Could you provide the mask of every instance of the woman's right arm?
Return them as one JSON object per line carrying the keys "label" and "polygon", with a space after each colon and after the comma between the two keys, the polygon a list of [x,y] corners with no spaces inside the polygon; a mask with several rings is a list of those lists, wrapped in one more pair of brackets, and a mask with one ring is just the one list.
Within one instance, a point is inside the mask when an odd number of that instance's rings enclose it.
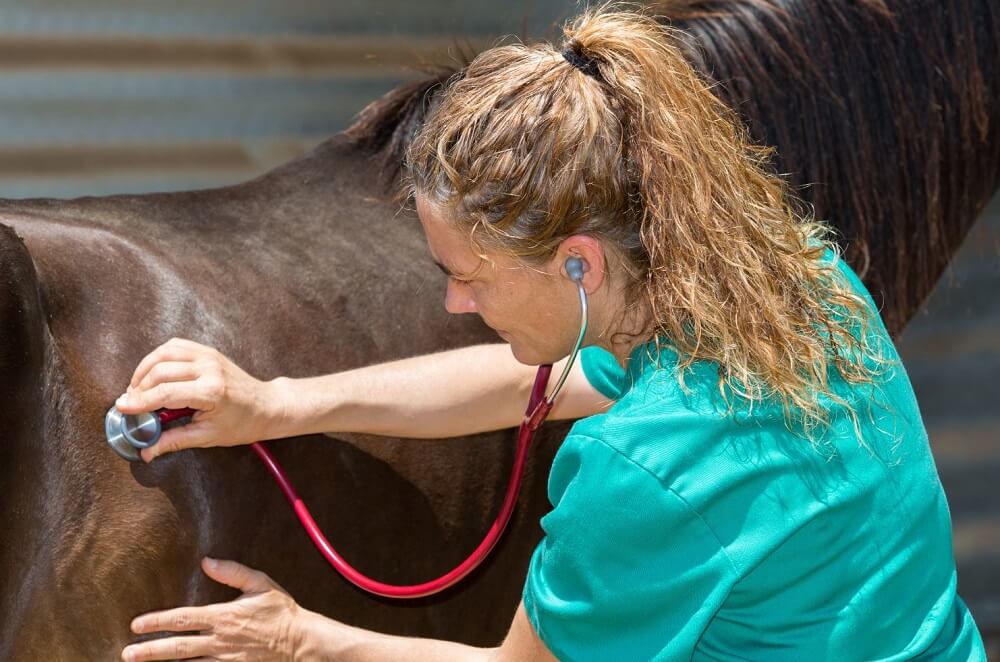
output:
{"label": "woman's right arm", "polygon": [[[523,417],[537,368],[518,363],[505,343],[472,346],[404,359],[316,377],[296,379],[281,377],[270,382],[281,405],[275,431],[282,437],[319,433],[357,432],[409,438],[445,438],[518,426]],[[587,381],[577,363],[559,396],[549,419],[578,418],[599,412],[605,400]],[[566,359],[554,365],[549,389],[553,388]]]}
{"label": "woman's right arm", "polygon": [[[241,445],[261,440],[317,433],[330,434],[352,432],[415,438],[440,438],[514,427],[521,422],[537,368],[517,363],[506,344],[478,345],[310,378],[277,378],[266,382],[254,378],[215,349],[189,340],[173,338],[149,353],[135,370],[127,393],[115,403],[125,415],[165,408],[190,407],[197,410],[189,424],[164,431],[158,444],[141,452],[147,462],[162,454],[186,448]],[[609,404],[587,381],[578,363],[570,374],[549,418],[580,418],[599,412]],[[554,365],[551,389],[566,359]]]}

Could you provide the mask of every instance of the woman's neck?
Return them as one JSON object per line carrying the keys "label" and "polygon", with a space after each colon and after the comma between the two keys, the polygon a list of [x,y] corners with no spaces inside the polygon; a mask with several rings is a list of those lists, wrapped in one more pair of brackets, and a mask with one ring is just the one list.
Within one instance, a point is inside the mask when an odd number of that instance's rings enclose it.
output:
{"label": "woman's neck", "polygon": [[[635,348],[652,340],[654,335],[651,310],[645,299],[630,306],[611,307],[604,316],[604,321],[595,343],[613,354],[619,365],[628,370],[628,360]],[[624,300],[624,292],[619,292],[618,302]]]}

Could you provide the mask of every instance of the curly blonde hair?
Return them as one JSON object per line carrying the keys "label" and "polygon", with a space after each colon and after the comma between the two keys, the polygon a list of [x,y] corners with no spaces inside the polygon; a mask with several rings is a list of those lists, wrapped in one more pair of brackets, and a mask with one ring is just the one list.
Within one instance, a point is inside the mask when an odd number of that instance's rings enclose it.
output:
{"label": "curly blonde hair", "polygon": [[629,304],[647,304],[660,349],[661,339],[678,354],[678,378],[698,360],[719,364],[719,389],[732,407],[731,393],[748,405],[776,398],[806,436],[829,418],[823,397],[845,404],[829,383],[831,365],[847,383],[871,382],[882,357],[865,332],[873,312],[829,260],[822,259],[827,248],[840,256],[828,230],[768,167],[772,149],[751,143],[747,130],[683,58],[676,31],[643,13],[613,2],[585,12],[564,27],[565,43],[559,51],[548,43],[502,45],[483,52],[451,80],[407,151],[403,190],[410,195],[419,191],[465,226],[478,244],[504,251],[530,265],[547,260],[567,236],[581,233],[598,237],[623,263]]}

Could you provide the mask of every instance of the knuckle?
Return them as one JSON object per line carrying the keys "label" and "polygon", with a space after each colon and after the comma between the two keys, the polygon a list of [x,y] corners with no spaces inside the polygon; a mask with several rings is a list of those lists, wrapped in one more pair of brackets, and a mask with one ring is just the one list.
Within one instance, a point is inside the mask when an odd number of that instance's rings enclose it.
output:
{"label": "knuckle", "polygon": [[138,400],[145,403],[152,401],[157,400],[162,392],[162,383],[154,386],[147,386],[141,394]]}
{"label": "knuckle", "polygon": [[201,371],[204,376],[211,379],[222,380],[222,370],[220,365],[215,360],[210,359],[205,361],[201,365]]}
{"label": "knuckle", "polygon": [[237,568],[236,573],[239,581],[243,584],[247,584],[255,579],[255,572],[245,567]]}
{"label": "knuckle", "polygon": [[214,377],[210,377],[206,379],[205,386],[206,390],[210,397],[216,400],[221,399],[225,392],[225,387],[224,383],[221,379]]}
{"label": "knuckle", "polygon": [[174,645],[174,654],[177,658],[181,659],[189,657],[189,653],[190,647],[187,641],[183,639],[176,639]]}

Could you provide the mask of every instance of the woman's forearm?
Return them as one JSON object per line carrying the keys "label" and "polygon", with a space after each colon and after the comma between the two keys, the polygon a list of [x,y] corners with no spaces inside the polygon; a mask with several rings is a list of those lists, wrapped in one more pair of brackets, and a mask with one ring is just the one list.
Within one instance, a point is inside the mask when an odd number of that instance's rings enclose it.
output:
{"label": "woman's forearm", "polygon": [[454,642],[419,638],[386,635],[357,628],[334,621],[314,612],[305,612],[300,624],[296,649],[295,662],[316,662],[330,660],[346,662],[370,662],[410,660],[418,660],[432,662],[488,662],[496,657],[497,648],[477,648]]}
{"label": "woman's forearm", "polygon": [[279,418],[272,431],[275,438],[315,433],[353,432],[415,438],[439,438],[464,435],[516,426],[523,416],[535,369],[519,363],[512,355],[508,344],[476,345],[317,377],[296,379],[282,377],[270,382],[280,403]]}

